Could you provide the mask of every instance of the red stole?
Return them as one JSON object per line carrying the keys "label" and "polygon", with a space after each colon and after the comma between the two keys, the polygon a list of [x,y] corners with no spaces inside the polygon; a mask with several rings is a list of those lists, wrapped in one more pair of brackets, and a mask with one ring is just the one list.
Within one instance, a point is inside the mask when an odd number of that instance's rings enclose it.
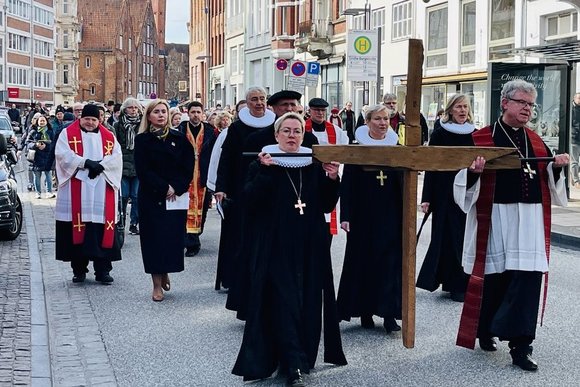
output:
{"label": "red stole", "polygon": [[[334,125],[328,121],[324,121],[325,126],[329,144],[336,145],[336,131]],[[338,235],[338,227],[336,209],[333,209],[330,215],[331,219],[329,224],[330,230],[331,235]],[[310,118],[305,121],[305,132],[312,132],[312,122]]]}
{"label": "red stole", "polygon": [[[466,292],[456,344],[470,349],[474,348],[478,328],[484,281],[487,247],[495,189],[496,175],[495,170],[484,170],[480,177],[480,194],[476,204],[477,216],[477,233],[475,261]],[[542,195],[542,203],[544,219],[544,226],[546,253],[549,263],[551,219],[551,202],[548,184],[548,174],[546,168],[547,162],[538,162],[539,177]],[[495,146],[492,135],[492,127],[489,126],[476,131],[471,135],[476,146]],[[523,128],[530,139],[535,157],[548,157],[544,143],[536,133],[527,128]],[[542,315],[543,320],[547,291],[547,274],[546,272]]]}
{"label": "red stole", "polygon": [[[71,203],[73,244],[76,245],[82,244],[84,240],[86,226],[82,221],[82,199],[81,195],[82,189],[82,184],[81,180],[77,179],[75,174],[71,179]],[[115,192],[113,186],[106,181],[105,196],[105,220],[102,244],[102,248],[112,248],[115,234],[115,205],[116,207]],[[80,124],[78,119],[70,125],[66,130],[68,143],[72,151],[79,156],[83,156],[83,145]],[[114,147],[114,135],[102,125],[99,125],[99,131],[102,141],[102,152],[103,156],[112,155],[112,151]]]}

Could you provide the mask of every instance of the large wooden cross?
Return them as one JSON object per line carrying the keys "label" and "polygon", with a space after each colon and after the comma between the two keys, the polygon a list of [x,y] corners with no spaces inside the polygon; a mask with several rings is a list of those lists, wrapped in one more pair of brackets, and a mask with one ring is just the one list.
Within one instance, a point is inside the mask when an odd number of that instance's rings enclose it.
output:
{"label": "large wooden cross", "polygon": [[415,332],[415,286],[416,252],[417,198],[418,171],[453,171],[469,167],[476,156],[483,156],[486,160],[485,169],[514,169],[521,168],[521,162],[513,148],[453,147],[421,146],[420,107],[423,55],[422,40],[410,39],[409,43],[405,130],[405,146],[374,146],[352,145],[313,146],[313,157],[322,162],[338,161],[344,163],[371,166],[387,166],[404,170],[403,208],[403,243],[402,312],[403,322],[402,333],[404,347],[414,348]]}

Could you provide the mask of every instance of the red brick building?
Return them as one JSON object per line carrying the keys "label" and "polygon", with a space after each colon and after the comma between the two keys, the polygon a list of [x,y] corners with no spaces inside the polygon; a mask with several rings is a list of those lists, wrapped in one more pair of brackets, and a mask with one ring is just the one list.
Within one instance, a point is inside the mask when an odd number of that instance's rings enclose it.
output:
{"label": "red brick building", "polygon": [[[156,24],[151,0],[78,0],[78,17],[81,28],[81,37],[79,45],[79,94],[76,99],[81,101],[92,100],[104,102],[111,100],[121,102],[129,96],[141,98],[150,98],[153,94],[161,96],[159,88],[160,80],[164,78],[164,62],[160,62],[160,50],[159,39],[164,40],[164,34]],[[164,9],[165,0],[153,0],[156,4],[163,3],[158,9]]]}

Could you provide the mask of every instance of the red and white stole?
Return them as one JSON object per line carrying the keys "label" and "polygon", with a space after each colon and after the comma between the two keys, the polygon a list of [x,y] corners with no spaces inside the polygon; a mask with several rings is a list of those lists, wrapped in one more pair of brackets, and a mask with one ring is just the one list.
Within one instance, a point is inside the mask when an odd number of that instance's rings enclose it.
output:
{"label": "red and white stole", "polygon": [[[76,173],[71,179],[71,204],[72,222],[73,244],[76,245],[82,244],[84,240],[86,226],[82,221],[82,181],[76,178]],[[116,201],[114,188],[110,183],[106,182],[105,195],[105,220],[102,244],[102,248],[112,248],[115,235],[115,211]],[[79,119],[66,128],[67,136],[67,140],[71,150],[79,156],[83,156],[83,144]],[[112,151],[114,147],[114,135],[102,125],[99,125],[99,131],[102,141],[102,157],[112,155]]]}
{"label": "red and white stole", "polygon": [[[329,144],[336,145],[336,131],[334,126],[331,122],[325,121],[325,126]],[[336,208],[330,213],[330,222],[329,224],[330,228],[330,232],[333,236],[338,234],[338,226],[337,219]],[[310,118],[305,121],[305,131],[312,132],[312,122]]]}

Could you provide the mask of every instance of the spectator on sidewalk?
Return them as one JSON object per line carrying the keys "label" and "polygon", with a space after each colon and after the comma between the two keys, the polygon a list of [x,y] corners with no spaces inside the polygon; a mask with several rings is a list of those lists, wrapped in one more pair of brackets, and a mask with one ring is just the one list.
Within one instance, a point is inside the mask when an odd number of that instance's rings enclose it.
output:
{"label": "spectator on sidewalk", "polygon": [[52,177],[50,172],[52,168],[51,149],[54,138],[54,132],[52,128],[45,117],[42,116],[37,119],[37,123],[34,128],[29,132],[27,149],[34,152],[34,158],[32,164],[32,168],[34,176],[34,182],[37,200],[41,198],[42,187],[41,180],[43,174],[45,176],[46,190],[46,198],[54,198],[55,196],[52,190]]}

